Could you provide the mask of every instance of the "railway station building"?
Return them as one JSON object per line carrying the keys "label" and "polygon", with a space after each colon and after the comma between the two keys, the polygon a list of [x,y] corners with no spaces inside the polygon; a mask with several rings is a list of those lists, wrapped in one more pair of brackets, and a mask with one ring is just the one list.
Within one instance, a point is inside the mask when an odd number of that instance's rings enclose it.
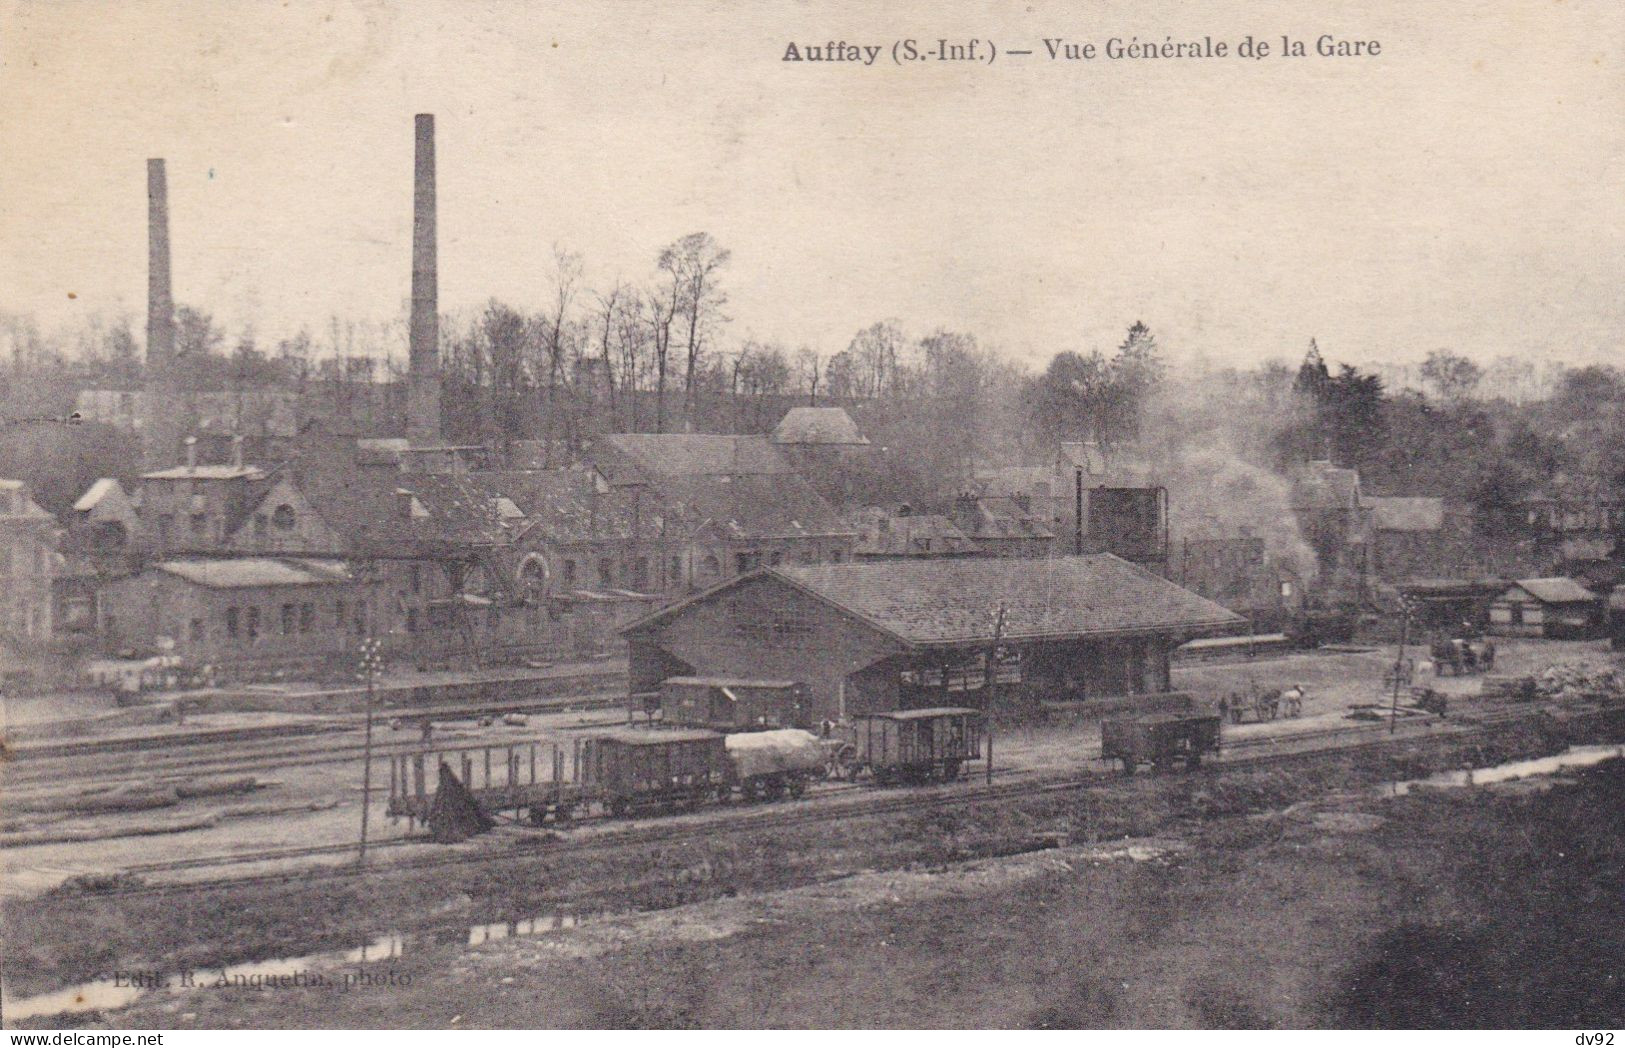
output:
{"label": "railway station building", "polygon": [[1240,616],[1114,555],[1100,554],[1049,558],[982,558],[883,561],[773,567],[726,581],[626,626],[632,692],[651,693],[672,677],[760,678],[801,683],[807,712],[817,720],[902,709],[948,706],[989,707],[1015,716],[1054,701],[1107,709],[1170,690],[1169,657],[1174,648],[1195,637],[1234,632],[1245,624]]}

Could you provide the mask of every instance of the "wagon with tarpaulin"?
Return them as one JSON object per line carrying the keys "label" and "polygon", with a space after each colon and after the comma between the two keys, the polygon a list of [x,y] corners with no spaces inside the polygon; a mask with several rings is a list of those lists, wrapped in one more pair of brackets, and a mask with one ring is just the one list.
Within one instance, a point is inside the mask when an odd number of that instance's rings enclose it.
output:
{"label": "wagon with tarpaulin", "polygon": [[866,774],[879,784],[958,779],[966,763],[982,759],[985,729],[984,716],[981,710],[961,707],[935,707],[859,715],[833,729],[832,736],[837,742],[832,759],[838,777],[854,778]]}
{"label": "wagon with tarpaulin", "polygon": [[1157,771],[1163,771],[1180,762],[1188,769],[1197,767],[1205,755],[1218,752],[1220,740],[1220,717],[1215,713],[1153,713],[1102,720],[1102,757],[1109,761],[1122,761],[1125,774],[1132,774],[1140,764],[1151,764]]}

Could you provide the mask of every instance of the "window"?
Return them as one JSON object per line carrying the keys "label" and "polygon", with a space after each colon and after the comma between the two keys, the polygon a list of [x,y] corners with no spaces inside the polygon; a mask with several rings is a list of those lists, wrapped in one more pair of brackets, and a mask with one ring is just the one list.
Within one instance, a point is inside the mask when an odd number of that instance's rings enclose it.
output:
{"label": "window", "polygon": [[207,515],[204,513],[193,513],[190,517],[190,526],[192,535],[196,537],[204,537],[207,532]]}
{"label": "window", "polygon": [[280,614],[281,631],[284,636],[293,634],[295,627],[296,606],[291,603],[285,603],[281,605]]}
{"label": "window", "polygon": [[648,561],[646,557],[637,557],[633,563],[632,580],[631,584],[633,588],[640,590],[646,589],[648,585]]}
{"label": "window", "polygon": [[572,559],[567,559],[562,562],[561,571],[561,579],[566,586],[575,584],[577,576],[577,567],[576,562]]}
{"label": "window", "polygon": [[672,582],[681,582],[683,577],[682,564],[682,559],[680,555],[674,555],[670,558],[669,569],[669,580]]}
{"label": "window", "polygon": [[191,618],[189,626],[189,638],[192,643],[199,644],[205,640],[204,625],[202,618]]}
{"label": "window", "polygon": [[341,632],[345,630],[347,625],[347,608],[345,600],[341,599],[336,601],[335,608],[335,627]]}
{"label": "window", "polygon": [[845,551],[840,549],[831,550],[830,559],[831,563],[842,563],[845,559]]}
{"label": "window", "polygon": [[314,605],[310,603],[304,603],[300,605],[299,616],[299,633],[310,633],[314,625],[315,616]]}
{"label": "window", "polygon": [[613,585],[613,561],[609,558],[601,558],[598,563],[598,574],[600,584],[607,587]]}
{"label": "window", "polygon": [[256,538],[263,538],[267,536],[268,522],[267,514],[262,513],[256,513],[253,519],[253,533]]}
{"label": "window", "polygon": [[701,577],[708,580],[714,580],[720,575],[720,564],[718,558],[714,555],[708,554],[703,559],[701,563]]}
{"label": "window", "polygon": [[774,550],[770,555],[769,560],[770,566],[778,566],[782,563],[783,555],[781,551]]}
{"label": "window", "polygon": [[247,639],[251,642],[256,641],[259,634],[260,616],[260,610],[257,606],[248,608],[246,618],[246,629]]}
{"label": "window", "polygon": [[271,519],[272,524],[280,530],[289,531],[294,528],[296,521],[295,512],[289,504],[281,504],[276,507],[272,514]]}
{"label": "window", "polygon": [[226,609],[225,618],[225,626],[226,634],[229,639],[236,639],[239,634],[239,610],[236,606],[232,606]]}
{"label": "window", "polygon": [[760,553],[755,551],[736,553],[736,574],[743,574],[752,570],[759,566],[761,559]]}
{"label": "window", "polygon": [[410,588],[412,593],[416,594],[421,592],[422,579],[421,574],[421,566],[414,563],[410,569]]}
{"label": "window", "polygon": [[418,629],[418,623],[417,612],[415,608],[408,608],[406,614],[406,629],[408,633],[415,633]]}
{"label": "window", "polygon": [[161,514],[158,519],[158,541],[160,546],[167,547],[170,543],[174,525],[174,514]]}

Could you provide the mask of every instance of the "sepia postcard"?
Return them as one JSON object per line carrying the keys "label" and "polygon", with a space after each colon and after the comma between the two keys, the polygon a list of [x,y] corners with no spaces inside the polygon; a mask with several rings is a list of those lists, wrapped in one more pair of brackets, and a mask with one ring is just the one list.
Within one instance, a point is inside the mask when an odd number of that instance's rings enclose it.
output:
{"label": "sepia postcard", "polygon": [[1625,5],[1587,0],[994,2],[183,0],[4,0],[0,16],[0,1016],[11,1044],[202,1045],[219,1030],[465,1031],[754,1030],[1156,1030],[1171,1040],[1239,1029],[1489,1031],[1531,1042],[1612,1046],[1625,1013]]}

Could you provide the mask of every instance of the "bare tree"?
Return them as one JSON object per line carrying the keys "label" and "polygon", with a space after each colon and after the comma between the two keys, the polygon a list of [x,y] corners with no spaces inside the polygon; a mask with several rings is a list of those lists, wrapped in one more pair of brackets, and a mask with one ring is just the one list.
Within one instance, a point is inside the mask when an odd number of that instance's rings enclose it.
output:
{"label": "bare tree", "polygon": [[678,297],[674,313],[681,316],[686,327],[685,394],[685,418],[691,421],[694,414],[696,369],[705,341],[713,327],[726,319],[720,312],[727,299],[718,282],[719,270],[729,262],[731,252],[720,247],[709,234],[701,232],[687,235],[665,248],[659,256],[658,268],[670,274]]}
{"label": "bare tree", "polygon": [[819,386],[822,376],[823,361],[817,351],[807,346],[802,346],[796,351],[795,360],[797,369],[804,383],[809,396],[809,405],[817,406]]}
{"label": "bare tree", "polygon": [[679,274],[673,269],[667,270],[668,282],[652,290],[647,297],[647,317],[652,340],[656,401],[656,432],[665,432],[665,399],[672,328],[681,307],[683,286]]}
{"label": "bare tree", "polygon": [[894,381],[899,367],[899,359],[907,340],[895,322],[882,320],[855,334],[848,348],[854,396],[877,397],[882,395]]}

